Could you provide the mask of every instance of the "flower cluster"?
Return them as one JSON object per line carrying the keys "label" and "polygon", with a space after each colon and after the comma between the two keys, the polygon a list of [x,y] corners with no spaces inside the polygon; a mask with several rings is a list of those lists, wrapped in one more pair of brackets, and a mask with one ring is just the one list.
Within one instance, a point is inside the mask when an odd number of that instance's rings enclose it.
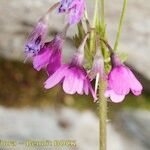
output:
{"label": "flower cluster", "polygon": [[[64,91],[68,94],[73,94],[77,93],[81,95],[86,94],[87,96],[90,92],[95,102],[97,99],[97,90],[98,86],[99,78],[101,78],[107,82],[107,88],[105,92],[105,97],[109,97],[112,102],[121,102],[130,91],[131,90],[134,95],[140,95],[142,91],[142,86],[128,67],[121,63],[116,53],[110,50],[110,56],[112,69],[110,71],[108,75],[105,72],[105,67],[104,60],[99,44],[96,44],[96,50],[95,55],[92,59],[93,63],[89,71],[84,65],[85,55],[85,46],[89,37],[89,33],[85,34],[80,45],[77,49],[76,53],[73,56],[70,63],[64,64],[62,62],[62,50],[66,35],[67,31],[71,25],[77,24],[82,18],[84,13],[85,7],[85,0],[62,0],[50,8],[49,10],[39,21],[32,32],[29,36],[25,45],[25,50],[26,58],[32,59],[33,63],[33,67],[38,71],[44,68],[47,73],[48,77],[44,84],[45,89],[49,89],[53,87],[58,84],[62,85]],[[48,12],[52,11],[52,10],[57,8],[59,13],[66,13],[68,16],[67,24],[63,30],[55,36],[53,40],[46,42],[46,37],[48,30],[48,26],[49,16]],[[93,89],[91,81],[96,79],[95,90]],[[103,44],[108,45],[105,41]]]}

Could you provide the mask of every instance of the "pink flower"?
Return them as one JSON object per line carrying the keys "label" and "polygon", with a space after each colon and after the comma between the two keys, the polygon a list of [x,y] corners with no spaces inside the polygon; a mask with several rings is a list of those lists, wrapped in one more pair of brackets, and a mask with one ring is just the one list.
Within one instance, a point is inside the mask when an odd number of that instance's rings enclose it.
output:
{"label": "pink flower", "polygon": [[65,64],[60,67],[56,72],[47,79],[45,83],[45,87],[46,89],[50,89],[51,88],[59,83],[62,83],[64,91],[69,94],[73,94],[77,93],[81,95],[85,93],[87,95],[88,95],[90,91],[95,101],[97,99],[96,94],[95,94],[90,82],[90,81],[87,75],[86,71],[83,67],[82,65],[84,57],[84,51],[83,46],[85,43],[85,39],[84,41],[79,49],[79,50],[74,56],[70,64]]}
{"label": "pink flower", "polygon": [[108,76],[108,87],[105,93],[105,96],[110,98],[113,102],[121,102],[130,91],[131,90],[133,94],[137,96],[141,94],[143,88],[141,84],[136,78],[129,68],[120,62],[118,57],[114,54],[113,53],[112,58],[113,67],[112,69]]}
{"label": "pink flower", "polygon": [[42,18],[41,18],[31,33],[28,38],[25,45],[25,53],[27,57],[31,57],[37,55],[40,50],[44,45],[45,39],[47,33],[48,27],[48,15],[46,15]]}
{"label": "pink flower", "polygon": [[64,91],[68,94],[73,94],[77,93],[81,95],[85,93],[87,95],[89,94],[89,90],[92,94],[94,99],[96,100],[96,96],[94,92],[89,79],[87,75],[86,71],[83,67],[79,65],[79,63],[73,60],[70,64],[66,64],[61,66],[54,74],[47,79],[45,83],[45,87],[46,89],[50,89],[51,88],[59,83],[62,83]]}
{"label": "pink flower", "polygon": [[43,47],[37,55],[33,57],[33,67],[38,71],[39,71],[43,68],[47,68],[46,69],[49,75],[53,74],[57,69],[58,68],[60,67],[61,63],[61,53],[62,47],[64,40],[64,36],[63,36],[60,34],[58,34],[51,42],[45,43],[44,47]]}
{"label": "pink flower", "polygon": [[69,17],[68,21],[70,24],[74,24],[78,23],[81,19],[84,13],[85,7],[85,0],[61,0],[61,4],[59,8],[59,12],[61,13],[65,12],[68,13]]}
{"label": "pink flower", "polygon": [[61,64],[61,60],[62,48],[66,35],[66,33],[69,27],[69,25],[67,24],[61,33],[57,34],[53,40],[49,42],[44,44],[44,46],[37,55],[33,56],[33,67],[38,71],[39,71],[43,68],[45,68],[46,69],[49,76],[55,72],[60,66]]}

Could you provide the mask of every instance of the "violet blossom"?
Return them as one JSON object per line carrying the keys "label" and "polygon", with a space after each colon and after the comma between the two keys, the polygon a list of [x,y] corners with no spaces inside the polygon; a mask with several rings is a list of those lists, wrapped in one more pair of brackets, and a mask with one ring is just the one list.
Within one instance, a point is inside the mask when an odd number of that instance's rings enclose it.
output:
{"label": "violet blossom", "polygon": [[130,91],[131,90],[134,95],[137,96],[141,94],[143,88],[141,84],[136,78],[135,76],[129,68],[120,62],[120,61],[116,54],[112,54],[112,56],[111,57],[113,66],[111,71],[108,76],[108,87],[105,93],[105,96],[110,98],[113,102],[121,102]]}
{"label": "violet blossom", "polygon": [[74,0],[61,0],[59,10],[60,13],[67,12],[68,12],[71,5],[71,2],[72,4]]}
{"label": "violet blossom", "polygon": [[88,95],[90,91],[95,101],[97,99],[96,95],[93,89],[89,79],[86,71],[82,65],[83,64],[84,56],[84,48],[85,42],[87,38],[87,36],[86,36],[82,44],[76,53],[73,57],[71,63],[62,65],[61,67],[56,70],[56,72],[55,72],[46,80],[45,84],[45,88],[48,89],[52,88],[53,87],[59,83],[62,83],[63,87],[63,90],[68,94],[73,94],[77,93],[81,95],[85,94]]}
{"label": "violet blossom", "polygon": [[81,19],[84,13],[85,7],[85,0],[61,0],[61,4],[59,8],[59,13],[64,13],[64,12],[68,14],[68,17],[69,15],[68,21],[70,24],[74,24],[78,23]]}
{"label": "violet blossom", "polygon": [[48,74],[49,75],[53,74],[57,69],[58,68],[60,67],[61,63],[61,53],[64,40],[64,35],[60,34],[59,34],[57,35],[56,35],[54,39],[50,42],[45,43],[44,46],[37,55],[33,57],[33,67],[38,71],[39,71],[43,68],[45,68],[47,70]]}
{"label": "violet blossom", "polygon": [[33,65],[36,70],[39,71],[43,68],[45,68],[49,76],[55,72],[61,65],[61,58],[62,52],[62,48],[66,35],[66,33],[69,27],[69,24],[67,24],[61,33],[57,34],[53,40],[44,44],[44,46],[37,55],[33,57]]}
{"label": "violet blossom", "polygon": [[37,55],[40,50],[44,45],[45,39],[47,33],[48,27],[48,14],[46,14],[43,18],[42,17],[34,28],[30,35],[29,36],[25,44],[25,53],[27,58],[30,57]]}

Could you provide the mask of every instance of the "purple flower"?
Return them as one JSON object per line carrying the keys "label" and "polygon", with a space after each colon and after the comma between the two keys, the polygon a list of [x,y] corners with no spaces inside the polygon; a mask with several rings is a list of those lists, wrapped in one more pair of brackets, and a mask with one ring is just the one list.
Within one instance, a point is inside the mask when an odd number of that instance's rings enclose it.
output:
{"label": "purple flower", "polygon": [[85,93],[87,95],[89,94],[89,90],[92,94],[94,99],[96,100],[96,96],[94,92],[89,79],[87,75],[86,71],[83,67],[79,65],[79,62],[76,62],[75,58],[70,64],[66,64],[61,66],[55,73],[46,80],[45,84],[45,88],[47,89],[51,88],[59,83],[62,83],[64,91],[68,94],[73,94],[77,93],[81,95]]}
{"label": "purple flower", "polygon": [[44,45],[45,39],[47,33],[48,25],[48,15],[46,15],[42,18],[41,18],[31,33],[28,38],[25,45],[25,52],[27,57],[31,57],[37,55],[40,50]]}
{"label": "purple flower", "polygon": [[68,12],[70,7],[74,0],[61,0],[59,10],[60,13],[67,12]]}
{"label": "purple flower", "polygon": [[105,93],[105,96],[110,98],[113,102],[121,102],[130,91],[131,90],[133,94],[137,96],[141,94],[143,88],[141,84],[136,78],[129,68],[120,62],[118,57],[114,54],[113,53],[112,58],[113,67],[112,69],[108,76],[108,87]]}
{"label": "purple flower", "polygon": [[45,43],[44,47],[43,47],[37,55],[33,57],[33,67],[38,71],[42,69],[43,68],[45,68],[50,76],[52,74],[58,69],[56,68],[59,68],[61,64],[61,51],[64,40],[64,36],[63,36],[60,34],[58,34],[51,42]]}
{"label": "purple flower", "polygon": [[84,13],[85,7],[85,0],[61,0],[61,4],[59,8],[59,12],[61,13],[65,12],[68,13],[69,17],[68,21],[70,24],[74,24],[78,23],[81,19]]}

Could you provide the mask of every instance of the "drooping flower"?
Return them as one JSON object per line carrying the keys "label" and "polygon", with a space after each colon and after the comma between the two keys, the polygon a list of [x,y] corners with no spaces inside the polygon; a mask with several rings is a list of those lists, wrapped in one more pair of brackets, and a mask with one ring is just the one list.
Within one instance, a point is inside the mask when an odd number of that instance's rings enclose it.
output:
{"label": "drooping flower", "polygon": [[104,61],[103,57],[99,48],[98,47],[93,61],[93,65],[91,70],[90,71],[88,75],[91,80],[94,80],[92,79],[96,78],[95,85],[95,93],[97,93],[97,91],[99,83],[99,79],[101,78],[105,79],[104,66]]}
{"label": "drooping flower", "polygon": [[31,57],[37,55],[40,50],[44,45],[45,39],[47,33],[48,25],[48,15],[45,15],[45,16],[41,18],[31,33],[28,38],[25,44],[25,53],[27,57]]}
{"label": "drooping flower", "polygon": [[105,93],[105,96],[110,98],[113,102],[121,102],[130,91],[131,90],[134,95],[137,96],[141,94],[143,88],[141,84],[136,78],[135,76],[129,68],[120,62],[120,61],[116,54],[112,54],[111,58],[113,66],[111,71],[108,76],[108,87]]}
{"label": "drooping flower", "polygon": [[68,21],[70,24],[74,24],[78,23],[81,19],[84,13],[85,7],[85,0],[61,0],[61,4],[59,8],[59,13],[64,13],[64,12],[68,14],[68,17],[69,15]]}
{"label": "drooping flower", "polygon": [[43,17],[40,18],[37,24],[34,28],[32,32],[30,33],[28,38],[25,44],[25,49],[26,59],[33,56],[37,55],[43,46],[44,46],[46,35],[48,31],[48,27],[49,13],[56,8],[59,4],[60,3],[56,3],[51,7],[50,7]]}
{"label": "drooping flower", "polygon": [[38,71],[42,69],[43,68],[45,68],[47,71],[48,75],[50,75],[54,73],[57,69],[58,68],[60,67],[61,63],[61,59],[62,47],[64,42],[65,36],[66,38],[66,33],[69,26],[68,24],[67,24],[61,33],[57,34],[53,40],[49,42],[44,44],[44,46],[37,55],[33,57],[33,64],[34,68]]}
{"label": "drooping flower", "polygon": [[59,83],[62,83],[63,85],[63,89],[66,93],[70,94],[74,94],[77,93],[81,95],[85,93],[87,95],[88,95],[90,91],[95,101],[97,99],[96,94],[95,94],[87,74],[86,71],[82,65],[83,64],[84,54],[84,48],[85,42],[87,38],[87,36],[86,36],[82,44],[78,50],[78,51],[74,56],[71,62],[72,63],[62,65],[57,71],[46,80],[45,84],[45,88],[48,89],[52,88],[53,87]]}
{"label": "drooping flower", "polygon": [[43,68],[45,68],[47,71],[49,75],[50,75],[56,71],[58,67],[59,68],[61,64],[61,53],[64,40],[64,36],[63,36],[60,34],[58,34],[51,42],[45,43],[44,47],[43,47],[37,55],[33,57],[33,67],[38,71],[39,71]]}

